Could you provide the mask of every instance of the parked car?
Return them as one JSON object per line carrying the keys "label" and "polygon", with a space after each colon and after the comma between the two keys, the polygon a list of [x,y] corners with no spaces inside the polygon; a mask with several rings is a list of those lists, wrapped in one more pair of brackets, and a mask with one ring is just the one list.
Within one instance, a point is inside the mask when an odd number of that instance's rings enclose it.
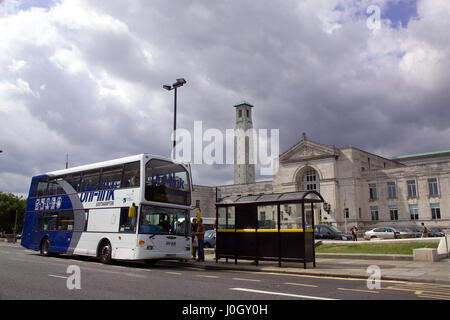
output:
{"label": "parked car", "polygon": [[445,234],[441,228],[437,227],[431,227],[429,228],[428,229],[428,233],[430,237],[444,237],[445,235]]}
{"label": "parked car", "polygon": [[422,228],[418,226],[414,225],[412,226],[408,226],[408,230],[409,228],[413,233],[415,238],[420,238],[422,235]]}
{"label": "parked car", "polygon": [[205,232],[204,241],[204,247],[207,248],[214,248],[216,243],[216,230],[208,230]]}
{"label": "parked car", "polygon": [[405,238],[415,238],[415,232],[412,230],[408,228],[404,227],[396,227],[395,230],[399,232],[398,238],[402,239]]}
{"label": "parked car", "polygon": [[367,240],[379,238],[380,239],[397,239],[400,233],[393,228],[387,227],[381,227],[379,228],[375,228],[365,232],[364,237]]}
{"label": "parked car", "polygon": [[351,234],[346,234],[337,228],[333,226],[327,225],[316,225],[314,228],[314,235],[316,239],[324,239],[345,240],[351,240],[352,238]]}

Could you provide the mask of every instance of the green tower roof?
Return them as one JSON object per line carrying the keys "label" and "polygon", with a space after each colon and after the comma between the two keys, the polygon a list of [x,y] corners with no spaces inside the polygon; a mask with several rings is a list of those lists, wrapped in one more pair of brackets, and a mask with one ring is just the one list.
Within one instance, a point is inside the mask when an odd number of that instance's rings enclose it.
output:
{"label": "green tower roof", "polygon": [[247,105],[251,107],[255,107],[253,105],[248,102],[244,100],[241,101],[233,106],[236,107],[243,105]]}

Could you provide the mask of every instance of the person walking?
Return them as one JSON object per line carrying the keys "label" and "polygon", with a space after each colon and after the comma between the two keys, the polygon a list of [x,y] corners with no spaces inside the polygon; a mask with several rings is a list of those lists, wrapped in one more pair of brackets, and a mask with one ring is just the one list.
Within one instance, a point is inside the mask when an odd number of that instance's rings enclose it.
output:
{"label": "person walking", "polygon": [[198,240],[198,262],[203,262],[205,261],[204,252],[204,241],[205,227],[202,222],[202,219],[200,218],[199,222],[198,222],[196,235]]}
{"label": "person walking", "polygon": [[421,237],[424,238],[428,237],[428,230],[422,221],[421,225],[422,225]]}
{"label": "person walking", "polygon": [[352,237],[353,241],[357,241],[357,236],[358,228],[354,225],[351,229]]}

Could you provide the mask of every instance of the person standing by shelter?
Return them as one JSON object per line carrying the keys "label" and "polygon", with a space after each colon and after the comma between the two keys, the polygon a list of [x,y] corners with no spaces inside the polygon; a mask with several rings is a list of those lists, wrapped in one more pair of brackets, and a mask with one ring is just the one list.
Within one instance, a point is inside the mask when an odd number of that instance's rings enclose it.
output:
{"label": "person standing by shelter", "polygon": [[196,235],[198,240],[198,262],[204,262],[204,241],[205,227],[202,222],[202,219],[200,218],[199,222],[198,222]]}
{"label": "person standing by shelter", "polygon": [[196,237],[197,227],[198,227],[197,220],[198,219],[194,218],[191,225],[191,240],[192,254],[194,261],[196,258],[198,246],[198,238]]}

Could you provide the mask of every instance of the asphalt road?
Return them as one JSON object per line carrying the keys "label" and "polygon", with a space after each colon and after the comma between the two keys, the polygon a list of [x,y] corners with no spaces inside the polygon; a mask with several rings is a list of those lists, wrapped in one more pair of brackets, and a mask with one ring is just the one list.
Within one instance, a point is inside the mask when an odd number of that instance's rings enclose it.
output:
{"label": "asphalt road", "polygon": [[[220,270],[205,270],[201,268],[184,266],[176,262],[161,262],[151,267],[138,262],[117,262],[112,265],[103,265],[93,259],[81,257],[44,257],[33,251],[27,250],[17,245],[0,243],[0,299],[7,300],[72,300],[76,299],[91,300],[159,300],[163,301],[182,300],[181,307],[192,308],[183,310],[187,312],[195,312],[195,306],[201,306],[201,301],[231,301],[235,302],[257,300],[323,300],[332,299],[355,300],[430,300],[450,298],[450,285],[422,284],[394,281],[382,281],[380,289],[368,289],[366,280],[362,279],[339,278],[293,274]],[[232,312],[223,305],[222,312]],[[189,301],[196,301],[193,306]]]}

